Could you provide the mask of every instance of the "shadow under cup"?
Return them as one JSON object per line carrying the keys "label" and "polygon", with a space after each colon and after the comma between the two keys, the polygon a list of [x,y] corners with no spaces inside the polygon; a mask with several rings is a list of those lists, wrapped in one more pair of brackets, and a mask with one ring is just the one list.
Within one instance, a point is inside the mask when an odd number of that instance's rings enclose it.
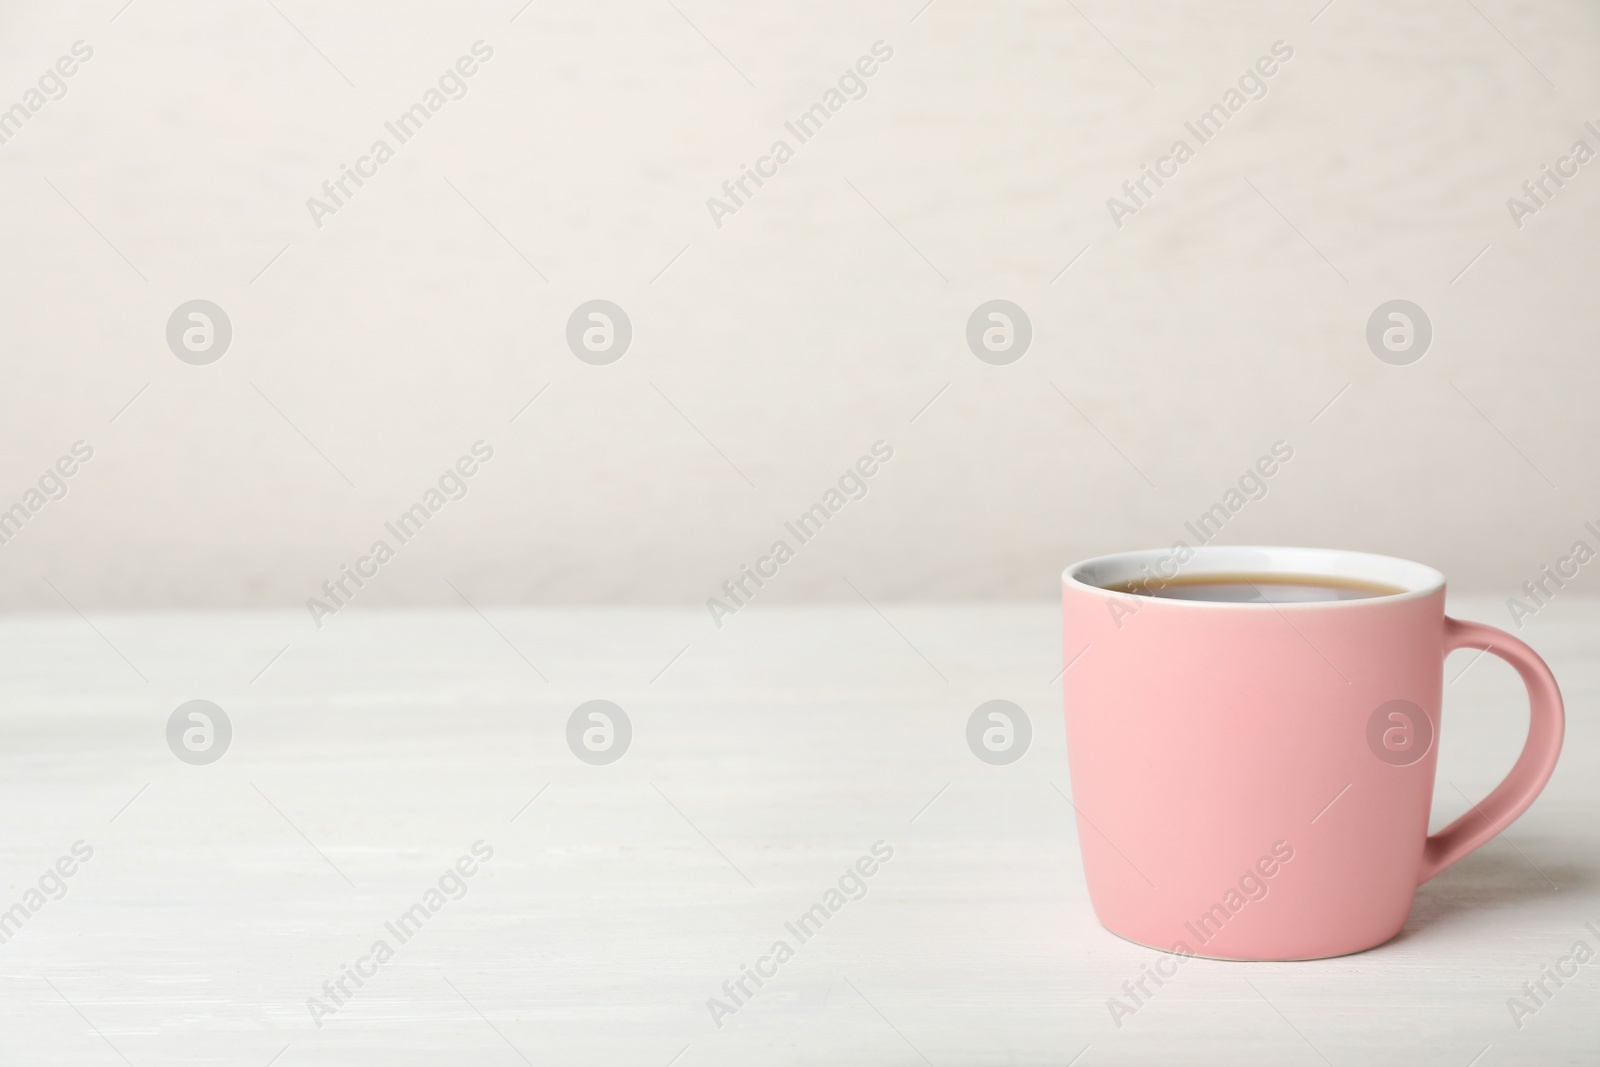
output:
{"label": "shadow under cup", "polygon": [[[1547,668],[1522,642],[1495,629],[1445,618],[1443,575],[1426,565],[1383,556],[1323,549],[1205,547],[1108,555],[1069,567],[1063,576],[1066,733],[1079,840],[1091,899],[1100,922],[1119,936],[1165,951],[1235,960],[1307,959],[1362,951],[1394,937],[1406,921],[1416,886],[1497,832],[1475,811],[1431,839],[1427,833],[1435,771],[1444,657],[1456,647],[1488,648],[1512,663],[1528,682],[1533,712],[1528,745],[1509,778],[1478,807],[1502,827],[1527,808],[1552,771],[1561,736],[1561,699]],[[1361,590],[1341,599],[1191,599],[1161,595],[1163,583],[1247,577],[1260,587],[1305,584]]]}

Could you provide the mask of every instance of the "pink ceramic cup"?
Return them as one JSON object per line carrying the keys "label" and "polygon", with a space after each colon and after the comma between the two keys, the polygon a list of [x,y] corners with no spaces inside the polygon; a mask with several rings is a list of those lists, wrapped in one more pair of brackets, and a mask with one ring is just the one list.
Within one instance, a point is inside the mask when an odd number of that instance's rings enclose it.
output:
{"label": "pink ceramic cup", "polygon": [[[1235,960],[1294,960],[1352,953],[1378,945],[1400,932],[1418,886],[1493,837],[1529,807],[1554,770],[1563,734],[1564,704],[1548,666],[1525,643],[1498,629],[1444,616],[1444,578],[1429,566],[1379,555],[1307,548],[1202,547],[1117,554],[1079,562],[1063,575],[1066,730],[1078,832],[1091,900],[1102,925],[1119,936],[1164,951]],[[1485,798],[1437,835],[1427,833],[1435,775],[1444,657],[1459,648],[1485,649],[1513,665],[1529,693],[1530,725],[1524,749],[1508,776]],[[1107,590],[1127,581],[1169,579],[1179,572],[1186,579],[1209,574],[1298,575],[1376,583],[1403,590],[1392,595],[1313,603],[1221,603],[1159,598]]]}

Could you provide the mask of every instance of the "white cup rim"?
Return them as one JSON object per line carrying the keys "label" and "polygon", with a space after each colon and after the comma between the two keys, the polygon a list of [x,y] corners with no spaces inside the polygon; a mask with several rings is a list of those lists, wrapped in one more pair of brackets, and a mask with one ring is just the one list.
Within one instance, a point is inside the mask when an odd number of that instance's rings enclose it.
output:
{"label": "white cup rim", "polygon": [[1424,598],[1444,589],[1445,576],[1434,567],[1397,557],[1347,550],[1292,546],[1203,546],[1187,549],[1191,557],[1179,564],[1180,547],[1128,551],[1094,557],[1071,565],[1062,572],[1063,584],[1113,598],[1135,595],[1106,587],[1145,578],[1155,584],[1178,575],[1188,578],[1210,574],[1256,573],[1343,579],[1397,587],[1401,592],[1348,600],[1272,603],[1163,599],[1163,604],[1209,610],[1313,609],[1342,608]]}

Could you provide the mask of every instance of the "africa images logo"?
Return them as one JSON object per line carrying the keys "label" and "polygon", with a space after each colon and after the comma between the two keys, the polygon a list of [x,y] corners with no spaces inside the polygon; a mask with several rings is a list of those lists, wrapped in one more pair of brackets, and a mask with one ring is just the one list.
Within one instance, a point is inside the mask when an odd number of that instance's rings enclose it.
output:
{"label": "africa images logo", "polygon": [[1433,726],[1430,719],[1420,706],[1408,700],[1396,699],[1387,702],[1376,708],[1369,718],[1366,730],[1367,746],[1379,760],[1396,767],[1410,766],[1423,758],[1431,748],[1433,737]]}

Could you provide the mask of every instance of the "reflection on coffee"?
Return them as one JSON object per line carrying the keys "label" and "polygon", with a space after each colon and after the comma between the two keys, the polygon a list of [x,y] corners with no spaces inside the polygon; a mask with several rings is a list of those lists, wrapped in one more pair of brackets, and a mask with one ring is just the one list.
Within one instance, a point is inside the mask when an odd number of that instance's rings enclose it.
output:
{"label": "reflection on coffee", "polygon": [[1141,579],[1105,586],[1109,591],[1180,600],[1228,603],[1307,603],[1355,600],[1399,594],[1406,590],[1396,586],[1343,577],[1281,574],[1220,573],[1177,577],[1166,581]]}

